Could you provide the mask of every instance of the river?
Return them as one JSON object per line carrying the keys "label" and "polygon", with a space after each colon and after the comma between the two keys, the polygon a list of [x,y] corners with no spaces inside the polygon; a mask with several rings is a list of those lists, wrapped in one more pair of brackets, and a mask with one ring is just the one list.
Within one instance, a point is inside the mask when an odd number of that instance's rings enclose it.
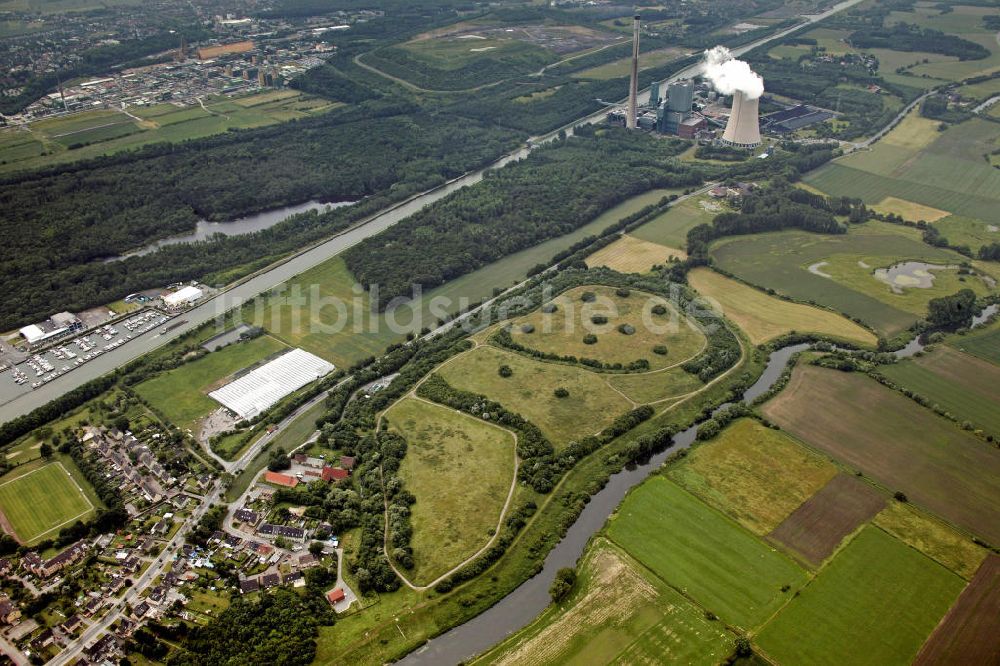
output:
{"label": "river", "polygon": [[[501,158],[485,168],[454,179],[445,184],[414,196],[360,222],[352,228],[316,245],[233,286],[178,318],[185,322],[164,335],[151,331],[47,383],[33,391],[29,389],[16,395],[0,395],[0,423],[16,418],[150,351],[212,319],[238,302],[248,300],[331,258],[364,239],[380,232],[427,206],[464,187],[480,182],[485,172],[525,157],[530,153],[531,147],[519,149]],[[552,140],[562,131],[572,135],[573,127],[603,122],[607,112],[605,108],[542,136],[530,139],[528,145],[533,147]],[[813,23],[856,4],[862,0],[845,0],[821,14],[805,17],[806,22]],[[785,30],[734,50],[736,56],[758,46],[782,37],[798,27]],[[697,63],[679,72],[666,81],[690,77],[700,73],[702,66]],[[648,99],[648,89],[640,95],[640,101]]]}

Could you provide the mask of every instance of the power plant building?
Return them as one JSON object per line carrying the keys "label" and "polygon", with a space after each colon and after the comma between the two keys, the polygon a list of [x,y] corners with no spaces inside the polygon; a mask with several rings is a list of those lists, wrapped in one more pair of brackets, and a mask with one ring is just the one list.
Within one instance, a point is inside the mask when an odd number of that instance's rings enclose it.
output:
{"label": "power plant building", "polygon": [[759,123],[759,98],[749,98],[741,91],[736,91],[733,96],[731,113],[721,140],[723,144],[739,148],[751,149],[760,146],[761,142]]}

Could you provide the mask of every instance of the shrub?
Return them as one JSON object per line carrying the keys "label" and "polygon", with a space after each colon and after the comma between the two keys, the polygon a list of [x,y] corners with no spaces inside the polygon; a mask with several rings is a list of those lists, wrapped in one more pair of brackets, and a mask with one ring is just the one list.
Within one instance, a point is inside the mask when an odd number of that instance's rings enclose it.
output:
{"label": "shrub", "polygon": [[498,370],[499,376],[506,378],[511,377],[513,373],[511,368],[507,365],[501,365]]}
{"label": "shrub", "polygon": [[565,398],[569,396],[569,391],[563,387],[555,388],[554,395],[558,398]]}
{"label": "shrub", "polygon": [[554,303],[550,303],[542,306],[541,308],[541,312],[549,314],[556,312],[558,308]]}
{"label": "shrub", "polygon": [[621,334],[626,335],[631,335],[635,333],[635,328],[629,324],[622,323],[624,324],[619,325],[617,329]]}
{"label": "shrub", "polygon": [[591,318],[591,322],[596,325],[600,325],[608,323],[608,318],[603,315],[593,315]]}
{"label": "shrub", "polygon": [[584,302],[594,302],[596,299],[596,294],[591,291],[585,291],[581,296],[581,300]]}
{"label": "shrub", "polygon": [[668,348],[664,345],[655,345],[652,350],[656,354],[664,356],[668,354]]}
{"label": "shrub", "polygon": [[590,345],[596,344],[598,340],[597,336],[593,334],[586,334],[583,339],[583,343]]}
{"label": "shrub", "polygon": [[524,324],[521,328],[522,332],[526,334],[530,334],[534,332],[535,328],[533,324]]}
{"label": "shrub", "polygon": [[652,307],[651,312],[657,315],[665,315],[667,312],[667,308],[662,304],[657,304]]}
{"label": "shrub", "polygon": [[893,496],[895,500],[904,503],[908,502],[908,498],[904,493],[900,491],[896,491]]}
{"label": "shrub", "polygon": [[626,288],[619,288],[615,291],[617,296],[622,298],[626,298],[630,296],[630,290]]}
{"label": "shrub", "polygon": [[558,570],[549,590],[553,602],[558,603],[566,599],[572,591],[574,585],[576,581],[576,573],[574,569],[566,567]]}

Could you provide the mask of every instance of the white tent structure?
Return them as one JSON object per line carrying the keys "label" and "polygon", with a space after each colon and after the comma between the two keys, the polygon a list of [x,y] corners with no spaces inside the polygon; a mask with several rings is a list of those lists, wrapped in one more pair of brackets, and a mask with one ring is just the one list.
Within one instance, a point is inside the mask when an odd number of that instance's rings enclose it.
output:
{"label": "white tent structure", "polygon": [[171,307],[176,307],[195,302],[203,296],[203,291],[196,287],[190,286],[186,286],[177,291],[163,296],[163,300],[166,306]]}
{"label": "white tent structure", "polygon": [[299,388],[324,376],[334,370],[334,365],[306,351],[296,348],[253,370],[215,391],[210,392],[209,396],[243,419],[251,419]]}

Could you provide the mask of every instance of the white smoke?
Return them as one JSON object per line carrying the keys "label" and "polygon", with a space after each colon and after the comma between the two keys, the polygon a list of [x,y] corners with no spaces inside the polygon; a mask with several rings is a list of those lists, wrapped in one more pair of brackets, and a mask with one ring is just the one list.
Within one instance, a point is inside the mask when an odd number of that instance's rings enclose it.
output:
{"label": "white smoke", "polygon": [[705,51],[704,74],[712,83],[715,89],[721,94],[730,95],[737,91],[743,92],[748,99],[756,99],[764,93],[764,82],[761,76],[754,72],[747,62],[735,59],[729,49],[721,45]]}

